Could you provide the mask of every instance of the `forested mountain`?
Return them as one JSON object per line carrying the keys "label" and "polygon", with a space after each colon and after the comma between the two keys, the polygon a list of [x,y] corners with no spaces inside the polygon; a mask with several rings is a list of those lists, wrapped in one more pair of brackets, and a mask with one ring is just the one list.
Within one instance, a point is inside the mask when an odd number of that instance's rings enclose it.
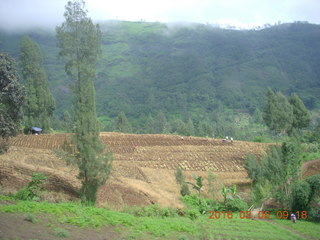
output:
{"label": "forested mountain", "polygon": [[[163,115],[168,119],[180,119],[187,123],[191,118],[198,127],[202,121],[221,122],[223,113],[230,111],[253,113],[264,106],[267,86],[288,96],[295,91],[310,110],[320,107],[320,26],[301,22],[273,26],[259,30],[229,30],[201,24],[187,25],[168,25],[159,23],[110,21],[100,24],[103,34],[103,48],[102,57],[98,64],[98,74],[96,82],[97,108],[99,116],[106,124],[109,118],[115,119],[120,112],[124,112],[132,124],[134,129],[139,129],[146,124],[148,116],[157,120],[159,115]],[[64,111],[70,109],[70,100],[68,88],[68,79],[64,72],[64,63],[58,56],[55,33],[40,30],[21,33],[12,33],[0,32],[0,51],[9,53],[19,60],[19,42],[22,35],[27,34],[31,39],[39,44],[44,58],[44,64],[57,106],[56,115],[62,117]]]}

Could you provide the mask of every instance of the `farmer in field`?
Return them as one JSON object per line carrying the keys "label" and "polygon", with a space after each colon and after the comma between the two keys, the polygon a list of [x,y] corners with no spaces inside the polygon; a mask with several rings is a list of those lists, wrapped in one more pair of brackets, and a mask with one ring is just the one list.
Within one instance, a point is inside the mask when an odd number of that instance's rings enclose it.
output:
{"label": "farmer in field", "polygon": [[291,219],[293,223],[296,223],[296,216],[293,212],[291,215]]}

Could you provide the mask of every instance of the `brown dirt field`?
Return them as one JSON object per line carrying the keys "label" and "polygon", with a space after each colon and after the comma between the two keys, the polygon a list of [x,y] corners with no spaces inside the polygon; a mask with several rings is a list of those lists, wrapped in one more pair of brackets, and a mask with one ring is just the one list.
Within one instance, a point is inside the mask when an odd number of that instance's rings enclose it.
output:
{"label": "brown dirt field", "polygon": [[302,178],[305,178],[316,174],[320,174],[320,159],[316,160],[315,160],[304,163],[301,168],[302,176]]}
{"label": "brown dirt field", "polygon": [[[230,185],[237,184],[238,190],[243,197],[249,196],[250,181],[244,168],[245,156],[250,153],[259,156],[265,152],[267,144],[237,141],[231,142],[224,142],[218,139],[190,138],[186,137],[182,141],[179,136],[167,135],[155,135],[147,134],[143,135],[114,133],[101,133],[101,139],[112,152],[114,157],[112,174],[106,185],[100,188],[98,194],[98,204],[118,208],[128,205],[146,205],[155,203],[163,206],[182,207],[179,200],[180,188],[175,179],[175,168],[180,167],[183,171],[188,181],[193,181],[193,173],[204,176],[206,185],[208,169],[212,171],[217,177],[215,187],[217,191],[214,197],[221,198],[220,190],[222,184]],[[77,191],[80,186],[80,182],[77,178],[77,168],[66,165],[65,161],[60,159],[53,153],[52,149],[58,149],[64,141],[70,139],[71,134],[44,135],[21,135],[10,139],[11,146],[9,152],[0,157],[0,183],[3,187],[3,192],[14,192],[26,184],[33,172],[44,172],[49,178],[47,188],[55,192],[43,196],[49,200],[64,200],[73,199],[78,196]],[[208,196],[205,184],[203,195]]]}

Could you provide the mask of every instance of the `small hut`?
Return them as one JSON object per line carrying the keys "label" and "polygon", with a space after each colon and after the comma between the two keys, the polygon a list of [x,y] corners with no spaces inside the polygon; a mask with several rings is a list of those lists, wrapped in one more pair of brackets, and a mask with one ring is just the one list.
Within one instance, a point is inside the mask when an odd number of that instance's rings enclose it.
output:
{"label": "small hut", "polygon": [[37,135],[41,134],[42,130],[41,128],[35,127],[31,127],[31,133],[35,135]]}

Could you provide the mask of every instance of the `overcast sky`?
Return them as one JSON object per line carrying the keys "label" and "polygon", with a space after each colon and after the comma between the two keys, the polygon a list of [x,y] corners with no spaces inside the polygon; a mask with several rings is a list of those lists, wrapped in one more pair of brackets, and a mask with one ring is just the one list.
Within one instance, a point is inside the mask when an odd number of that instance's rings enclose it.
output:
{"label": "overcast sky", "polygon": [[[155,21],[164,22],[185,22],[229,24],[245,27],[260,26],[267,23],[273,24],[279,21],[283,22],[304,21],[320,24],[320,0],[156,0],[86,0],[87,9],[89,10],[89,16],[94,20],[111,20],[109,19],[136,21],[141,20],[153,22]],[[18,30],[33,27],[49,27],[52,29],[63,21],[64,6],[68,0],[0,0],[0,28],[8,30]]]}

